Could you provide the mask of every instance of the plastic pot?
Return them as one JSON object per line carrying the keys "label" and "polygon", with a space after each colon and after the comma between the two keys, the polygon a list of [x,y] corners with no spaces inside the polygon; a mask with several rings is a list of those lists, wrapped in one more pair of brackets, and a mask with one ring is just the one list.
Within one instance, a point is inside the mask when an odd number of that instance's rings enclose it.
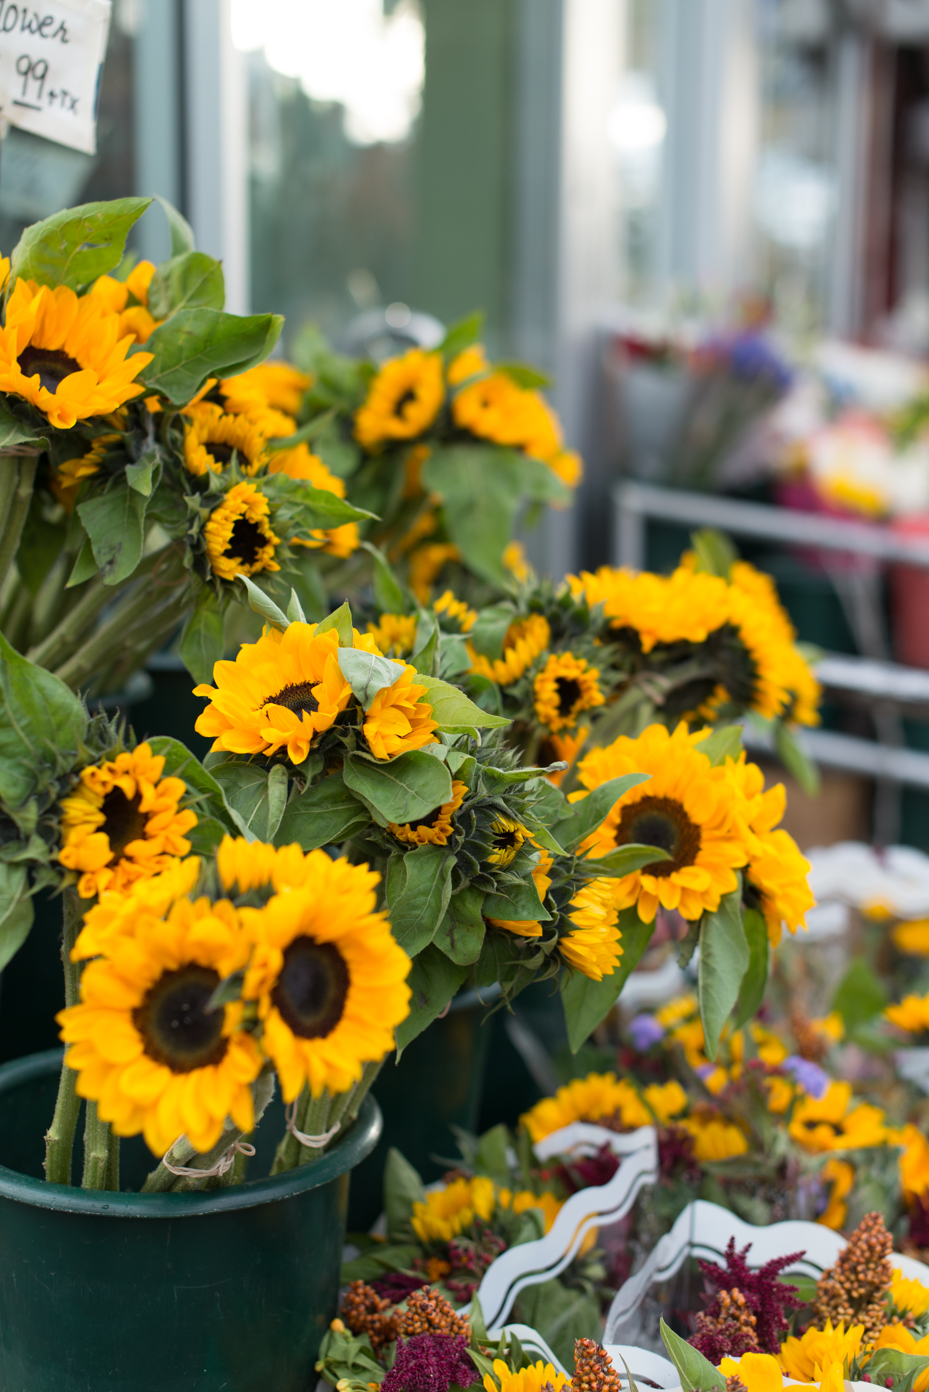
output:
{"label": "plastic pot", "polygon": [[[320,1340],[336,1309],[350,1171],[378,1141],[382,1119],[375,1099],[366,1097],[352,1130],[319,1161],[278,1176],[206,1193],[155,1195],[85,1191],[42,1181],[43,1136],[54,1106],[61,1051],[49,1051],[0,1067],[0,1385],[4,1392],[163,1392],[180,1387],[202,1392],[307,1392],[317,1382],[314,1367]],[[138,1142],[123,1143],[125,1179],[136,1187],[153,1162]],[[254,1135],[260,1151],[253,1164],[269,1159],[281,1130],[279,1104]]]}

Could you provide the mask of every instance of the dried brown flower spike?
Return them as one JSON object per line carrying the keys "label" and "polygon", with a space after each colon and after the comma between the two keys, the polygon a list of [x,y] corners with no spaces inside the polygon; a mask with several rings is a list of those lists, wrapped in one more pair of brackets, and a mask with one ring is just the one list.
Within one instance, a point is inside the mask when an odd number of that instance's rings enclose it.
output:
{"label": "dried brown flower spike", "polygon": [[726,1392],[747,1392],[745,1385],[737,1375],[731,1375],[725,1379],[726,1387]]}
{"label": "dried brown flower spike", "polygon": [[367,1333],[376,1354],[387,1344],[393,1342],[397,1338],[396,1316],[384,1313],[391,1309],[391,1302],[361,1280],[356,1280],[349,1284],[341,1303],[340,1315],[351,1332],[356,1335]]}
{"label": "dried brown flower spike", "polygon": [[398,1335],[407,1338],[421,1334],[441,1334],[457,1337],[470,1338],[470,1326],[467,1319],[457,1314],[451,1304],[437,1291],[430,1287],[424,1287],[408,1296],[406,1310],[398,1311],[394,1317]]}
{"label": "dried brown flower spike", "polygon": [[863,1342],[870,1343],[876,1339],[885,1323],[887,1294],[892,1280],[892,1267],[889,1257],[893,1249],[892,1239],[879,1212],[866,1214],[833,1267],[824,1272],[817,1285],[817,1298],[814,1304],[814,1320],[821,1328],[826,1319],[831,1319],[834,1326],[841,1321],[847,1329],[854,1324],[864,1324]]}
{"label": "dried brown flower spike", "polygon": [[575,1372],[571,1382],[573,1392],[621,1392],[621,1381],[608,1356],[600,1345],[587,1337],[575,1341],[574,1357],[575,1361]]}

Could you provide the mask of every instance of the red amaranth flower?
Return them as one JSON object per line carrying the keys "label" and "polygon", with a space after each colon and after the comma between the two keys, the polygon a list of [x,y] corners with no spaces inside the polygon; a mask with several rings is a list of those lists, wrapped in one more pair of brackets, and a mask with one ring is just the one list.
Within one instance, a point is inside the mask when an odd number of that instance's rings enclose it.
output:
{"label": "red amaranth flower", "polygon": [[797,1297],[797,1288],[780,1282],[776,1277],[806,1254],[802,1251],[773,1259],[754,1271],[749,1268],[746,1259],[751,1243],[740,1252],[736,1251],[734,1238],[730,1238],[725,1253],[726,1267],[700,1260],[698,1264],[707,1284],[706,1293],[712,1300],[720,1290],[739,1290],[755,1319],[758,1344],[762,1352],[776,1355],[780,1347],[780,1335],[789,1327],[784,1315],[785,1310],[800,1308],[802,1302]]}
{"label": "red amaranth flower", "polygon": [[412,1292],[420,1289],[429,1283],[426,1278],[400,1272],[388,1272],[382,1277],[374,1279],[367,1283],[382,1299],[386,1299],[393,1305],[403,1303]]}
{"label": "red amaranth flower", "polygon": [[468,1355],[465,1338],[439,1334],[420,1334],[398,1343],[396,1358],[393,1367],[387,1374],[381,1386],[381,1392],[448,1392],[454,1383],[466,1388],[478,1380],[475,1367]]}

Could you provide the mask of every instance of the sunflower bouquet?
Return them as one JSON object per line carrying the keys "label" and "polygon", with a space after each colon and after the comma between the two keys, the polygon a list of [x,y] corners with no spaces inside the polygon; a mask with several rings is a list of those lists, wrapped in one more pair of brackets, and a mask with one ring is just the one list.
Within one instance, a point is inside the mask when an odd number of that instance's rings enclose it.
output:
{"label": "sunflower bouquet", "polygon": [[304,399],[301,418],[326,466],[346,480],[348,500],[379,519],[365,524],[364,535],[387,555],[421,603],[427,603],[432,586],[439,581],[487,599],[512,588],[514,578],[505,561],[519,517],[543,505],[565,506],[581,476],[580,456],[565,448],[558,418],[541,393],[548,379],[520,363],[490,364],[479,342],[481,317],[477,315],[451,328],[435,350],[412,349],[375,369],[372,364],[338,357],[312,336],[298,341],[297,355],[315,380]]}

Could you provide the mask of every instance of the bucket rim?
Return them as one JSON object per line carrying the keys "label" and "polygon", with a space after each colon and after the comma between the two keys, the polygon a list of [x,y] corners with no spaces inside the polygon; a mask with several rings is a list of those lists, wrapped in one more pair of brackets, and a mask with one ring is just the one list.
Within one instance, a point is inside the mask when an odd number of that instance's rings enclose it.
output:
{"label": "bucket rim", "polygon": [[[197,1217],[238,1210],[284,1200],[325,1185],[355,1167],[374,1149],[382,1132],[383,1118],[376,1100],[369,1091],[362,1103],[356,1120],[344,1137],[337,1141],[333,1149],[316,1161],[279,1175],[205,1193],[149,1194],[88,1190],[40,1180],[0,1165],[0,1198],[41,1208],[103,1217],[164,1218]],[[17,1059],[0,1066],[0,1095],[39,1077],[59,1072],[63,1050],[54,1049]]]}

